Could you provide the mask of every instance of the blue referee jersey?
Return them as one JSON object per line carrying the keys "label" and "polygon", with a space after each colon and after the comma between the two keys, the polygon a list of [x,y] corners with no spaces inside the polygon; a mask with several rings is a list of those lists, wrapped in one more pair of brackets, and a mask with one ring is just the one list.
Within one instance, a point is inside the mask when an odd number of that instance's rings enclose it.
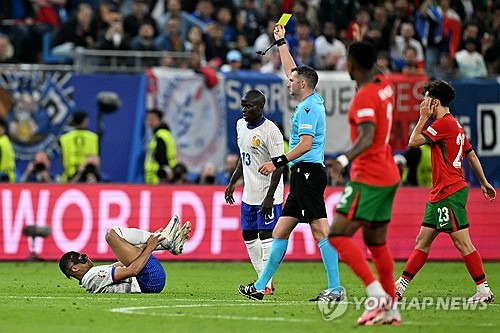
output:
{"label": "blue referee jersey", "polygon": [[299,162],[319,163],[324,166],[324,150],[326,139],[326,112],[323,98],[317,93],[315,92],[307,97],[298,104],[290,119],[291,126],[289,147],[290,145],[290,151],[299,143],[301,135],[309,135],[313,137],[312,146],[311,150],[298,158],[290,162],[290,167]]}

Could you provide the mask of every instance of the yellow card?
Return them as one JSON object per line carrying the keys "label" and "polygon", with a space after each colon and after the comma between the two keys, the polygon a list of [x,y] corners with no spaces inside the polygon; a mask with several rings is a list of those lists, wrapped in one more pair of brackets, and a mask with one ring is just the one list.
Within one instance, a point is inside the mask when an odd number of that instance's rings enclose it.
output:
{"label": "yellow card", "polygon": [[279,25],[286,26],[287,22],[288,22],[292,15],[292,14],[283,13],[281,17],[277,23],[277,25]]}

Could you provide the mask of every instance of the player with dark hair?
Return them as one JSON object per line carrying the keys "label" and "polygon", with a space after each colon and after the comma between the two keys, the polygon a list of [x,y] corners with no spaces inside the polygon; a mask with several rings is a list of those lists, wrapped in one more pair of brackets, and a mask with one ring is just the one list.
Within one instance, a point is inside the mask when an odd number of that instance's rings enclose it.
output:
{"label": "player with dark hair", "polygon": [[285,73],[289,79],[288,86],[291,96],[299,102],[291,118],[290,145],[290,152],[272,158],[271,162],[263,163],[259,168],[260,173],[267,176],[290,162],[291,172],[290,191],[280,217],[273,231],[273,242],[270,255],[262,273],[257,281],[246,286],[241,284],[238,289],[240,294],[254,300],[262,300],[264,296],[264,290],[267,283],[275,273],[284,258],[287,249],[289,236],[298,223],[308,223],[314,238],[318,244],[328,278],[328,287],[310,301],[338,301],[343,299],[338,272],[338,255],[328,242],[328,224],[324,198],[324,193],[327,183],[327,175],[324,163],[324,149],[326,138],[326,115],[323,98],[314,90],[318,81],[318,76],[315,70],[306,66],[297,67],[285,42],[285,28],[278,24],[273,32],[280,54]]}
{"label": "player with dark hair", "polygon": [[[494,302],[494,296],[488,285],[480,255],[473,245],[468,231],[469,223],[465,207],[468,195],[467,183],[462,174],[462,162],[464,155],[468,160],[479,181],[484,197],[492,202],[496,196],[496,191],[486,178],[479,160],[467,138],[461,125],[450,112],[449,106],[455,97],[455,91],[451,85],[443,81],[435,81],[424,89],[425,97],[420,106],[420,118],[411,135],[409,142],[409,147],[418,147],[425,144],[431,144],[432,173],[433,185],[429,201],[426,206],[421,228],[417,238],[415,248],[404,268],[402,275],[396,282],[397,297],[402,298],[409,283],[423,266],[427,260],[431,245],[441,231],[449,234],[455,246],[464,259],[467,270],[476,284],[477,290],[476,294],[467,299],[467,303],[484,302]],[[431,118],[436,120],[424,130],[426,123]]]}
{"label": "player with dark hair", "polygon": [[[238,120],[236,127],[240,157],[225,192],[225,201],[232,205],[235,201],[233,195],[237,181],[243,176],[244,182],[241,210],[241,221],[242,235],[251,261],[259,277],[268,259],[272,245],[272,232],[281,214],[284,190],[282,173],[284,168],[277,168],[270,177],[261,174],[258,169],[261,164],[284,153],[284,144],[283,137],[279,129],[274,123],[263,116],[263,110],[266,100],[264,94],[257,90],[249,90],[241,97],[242,118]],[[270,279],[265,288],[265,295],[273,294],[274,287]]]}
{"label": "player with dark hair", "polygon": [[[329,234],[329,240],[344,261],[364,283],[368,295],[375,301],[368,304],[365,312],[358,320],[358,325],[401,324],[401,316],[394,305],[396,297],[393,279],[394,263],[386,241],[387,229],[391,216],[394,197],[400,181],[400,176],[389,142],[391,132],[394,97],[392,86],[384,77],[375,76],[373,72],[377,53],[371,44],[364,42],[353,42],[348,51],[347,68],[352,79],[356,81],[358,90],[350,106],[348,117],[352,142],[353,146],[345,153],[337,157],[332,166],[332,178],[338,180],[342,171],[351,162],[350,181],[345,187],[336,208],[336,212]],[[364,241],[370,251],[379,276],[379,282],[375,277],[369,266],[361,249],[351,238],[361,227]]]}
{"label": "player with dark hair", "polygon": [[160,229],[153,233],[140,229],[116,227],[107,232],[105,239],[117,257],[119,261],[110,265],[95,266],[87,255],[74,251],[66,252],[59,261],[59,268],[67,278],[75,277],[79,281],[81,287],[91,293],[158,293],[162,291],[166,282],[166,273],[160,262],[151,252],[158,250],[167,250],[176,255],[182,253],[183,247],[191,232],[191,223],[188,221],[180,228],[178,216],[174,215],[165,229]]}

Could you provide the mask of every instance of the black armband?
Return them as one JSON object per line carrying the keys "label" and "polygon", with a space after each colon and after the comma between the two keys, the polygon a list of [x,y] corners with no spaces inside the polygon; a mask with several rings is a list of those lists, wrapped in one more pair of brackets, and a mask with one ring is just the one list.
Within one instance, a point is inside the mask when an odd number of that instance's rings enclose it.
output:
{"label": "black armband", "polygon": [[289,161],[288,160],[285,154],[282,155],[277,157],[271,158],[271,160],[274,165],[277,169],[284,166],[288,164]]}
{"label": "black armband", "polygon": [[286,44],[286,42],[285,38],[283,38],[276,40],[275,43],[278,47],[282,45]]}

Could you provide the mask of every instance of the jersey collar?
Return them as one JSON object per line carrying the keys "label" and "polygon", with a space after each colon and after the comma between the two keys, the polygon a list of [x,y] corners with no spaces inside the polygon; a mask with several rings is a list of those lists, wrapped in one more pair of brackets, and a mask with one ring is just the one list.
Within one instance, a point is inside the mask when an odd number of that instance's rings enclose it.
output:
{"label": "jersey collar", "polygon": [[261,121],[257,124],[253,126],[248,123],[247,124],[247,128],[250,129],[254,129],[260,126],[265,122],[266,118],[264,116]]}

